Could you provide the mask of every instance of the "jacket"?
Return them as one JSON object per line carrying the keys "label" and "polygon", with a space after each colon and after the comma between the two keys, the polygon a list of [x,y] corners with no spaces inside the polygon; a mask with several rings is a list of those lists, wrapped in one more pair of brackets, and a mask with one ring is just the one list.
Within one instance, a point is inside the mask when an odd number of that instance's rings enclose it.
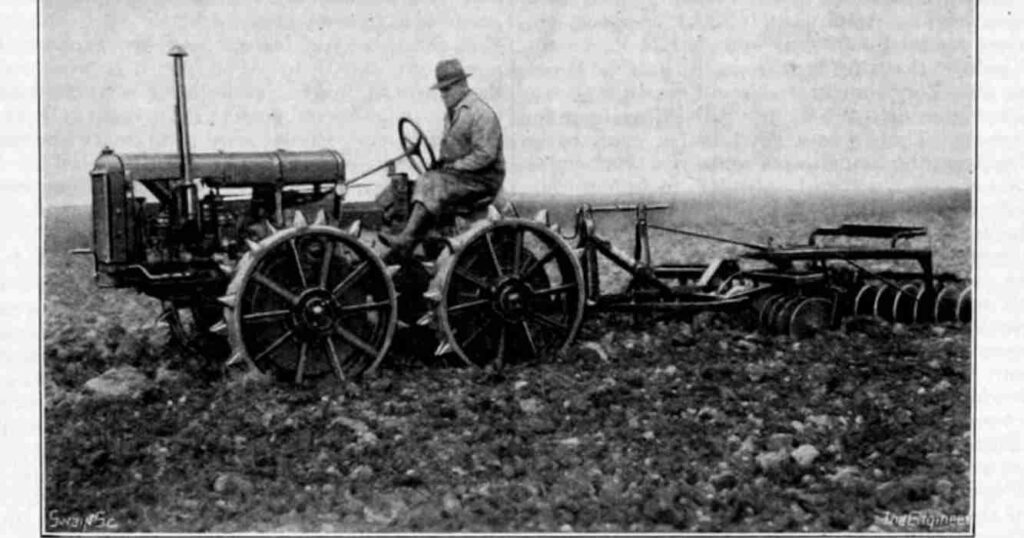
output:
{"label": "jacket", "polygon": [[502,133],[499,120],[493,109],[474,92],[470,90],[449,112],[445,118],[444,132],[440,148],[440,158],[445,164],[445,171],[454,171],[460,176],[478,179],[494,189],[500,188],[505,174]]}

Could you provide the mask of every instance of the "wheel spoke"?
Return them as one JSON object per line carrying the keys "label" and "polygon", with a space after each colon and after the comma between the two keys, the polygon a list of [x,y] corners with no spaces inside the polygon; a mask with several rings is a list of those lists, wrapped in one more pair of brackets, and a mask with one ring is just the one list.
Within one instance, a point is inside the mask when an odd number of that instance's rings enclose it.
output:
{"label": "wheel spoke", "polygon": [[469,337],[464,340],[460,345],[464,352],[465,352],[468,345],[488,328],[493,322],[493,317],[488,322],[478,325],[476,329],[471,333]]}
{"label": "wheel spoke", "polygon": [[247,314],[242,317],[243,321],[251,322],[272,321],[291,314],[291,311],[287,310],[274,310],[270,311],[259,312]]}
{"label": "wheel spoke", "polygon": [[340,295],[350,286],[364,274],[369,270],[369,261],[364,261],[351,272],[333,289],[332,293],[336,298]]}
{"label": "wheel spoke", "polygon": [[462,278],[482,290],[489,291],[489,287],[484,281],[474,274],[461,267],[455,268],[454,274]]}
{"label": "wheel spoke", "polygon": [[462,311],[469,309],[476,308],[483,305],[487,305],[491,303],[491,301],[487,299],[480,299],[476,300],[470,301],[449,307],[447,310],[449,314]]}
{"label": "wheel spoke", "polygon": [[282,345],[294,335],[294,330],[288,330],[283,335],[273,342],[258,355],[253,360],[254,363],[258,363],[266,356]]}
{"label": "wheel spoke", "polygon": [[484,236],[487,247],[496,272],[499,279],[504,277],[504,272],[499,261],[497,252],[494,246],[492,238],[490,233],[485,233]]}
{"label": "wheel spoke", "polygon": [[530,312],[529,317],[543,325],[556,330],[568,333],[569,327],[559,321],[555,320],[536,312]]}
{"label": "wheel spoke", "polygon": [[293,305],[298,303],[298,297],[273,280],[259,272],[253,274],[253,279],[273,291]]}
{"label": "wheel spoke", "polygon": [[297,367],[295,382],[297,384],[302,384],[307,358],[308,346],[308,342],[302,342],[300,348],[299,361]]}
{"label": "wheel spoke", "polygon": [[553,259],[557,255],[557,251],[555,249],[551,249],[543,256],[530,264],[521,272],[520,277],[524,281],[529,279],[537,270],[542,269],[544,265]]}
{"label": "wheel spoke", "polygon": [[290,249],[291,250],[296,264],[296,268],[298,273],[300,277],[300,281],[304,290],[308,287],[305,274],[302,266],[299,253],[295,243],[294,239],[290,239],[288,242]]}
{"label": "wheel spoke", "polygon": [[324,244],[324,255],[321,266],[319,276],[319,286],[322,288],[326,288],[328,279],[330,263],[331,259],[333,256],[334,242],[325,239]]}
{"label": "wheel spoke", "polygon": [[564,285],[557,286],[550,288],[533,292],[534,297],[542,296],[546,296],[558,294],[577,288],[575,284],[562,284]]}
{"label": "wheel spoke", "polygon": [[520,270],[520,266],[522,261],[522,253],[524,242],[525,230],[516,229],[515,236],[512,271],[517,274]]}
{"label": "wheel spoke", "polygon": [[371,345],[354,333],[339,325],[335,325],[335,331],[340,337],[353,346],[372,357],[376,357],[378,351],[371,346]]}
{"label": "wheel spoke", "polygon": [[332,339],[329,335],[325,340],[326,346],[333,370],[340,381],[344,382],[346,378],[340,360]]}
{"label": "wheel spoke", "polygon": [[336,310],[341,314],[348,314],[371,310],[378,310],[390,305],[390,301],[384,299],[383,301],[369,302],[346,306],[341,307]]}
{"label": "wheel spoke", "polygon": [[538,351],[532,334],[526,321],[521,321],[520,325],[523,331],[530,349],[534,357],[538,356]]}

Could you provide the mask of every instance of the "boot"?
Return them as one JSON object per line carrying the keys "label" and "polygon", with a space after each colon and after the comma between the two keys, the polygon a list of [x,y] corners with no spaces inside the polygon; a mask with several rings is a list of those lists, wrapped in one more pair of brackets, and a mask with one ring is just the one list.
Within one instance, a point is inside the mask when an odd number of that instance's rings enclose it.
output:
{"label": "boot", "polygon": [[421,203],[415,203],[404,229],[397,236],[382,232],[378,234],[380,241],[391,249],[386,256],[393,260],[404,259],[410,257],[417,244],[421,241],[430,227],[431,215]]}

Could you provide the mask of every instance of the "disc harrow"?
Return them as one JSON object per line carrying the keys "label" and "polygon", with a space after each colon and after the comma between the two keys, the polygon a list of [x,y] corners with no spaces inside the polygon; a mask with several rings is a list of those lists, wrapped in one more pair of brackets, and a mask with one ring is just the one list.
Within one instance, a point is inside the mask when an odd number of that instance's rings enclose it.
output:
{"label": "disc harrow", "polygon": [[970,323],[972,318],[972,304],[973,288],[970,283],[947,281],[937,281],[928,286],[918,278],[907,282],[897,283],[876,281],[864,283],[856,292],[848,315],[871,316],[890,322],[908,324],[947,323]]}

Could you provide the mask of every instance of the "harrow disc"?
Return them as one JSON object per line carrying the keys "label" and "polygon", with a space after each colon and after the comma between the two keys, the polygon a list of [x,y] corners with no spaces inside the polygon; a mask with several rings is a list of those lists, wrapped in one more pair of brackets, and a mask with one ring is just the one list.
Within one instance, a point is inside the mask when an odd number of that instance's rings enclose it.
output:
{"label": "harrow disc", "polygon": [[788,328],[790,336],[797,339],[805,338],[813,335],[822,330],[829,328],[832,324],[833,312],[833,302],[823,297],[804,297],[794,306],[789,317]]}
{"label": "harrow disc", "polygon": [[355,238],[335,228],[318,225],[307,225],[298,215],[292,228],[280,231],[250,246],[251,250],[242,260],[222,302],[233,352],[232,361],[246,360],[263,371],[301,384],[306,380],[333,374],[341,380],[356,377],[375,368],[387,352],[397,323],[396,293],[388,271],[378,256]]}
{"label": "harrow disc", "polygon": [[758,310],[758,322],[760,327],[766,332],[771,332],[774,325],[772,321],[776,304],[788,297],[788,295],[783,293],[775,293],[769,295],[762,301]]}
{"label": "harrow disc", "polygon": [[906,324],[915,322],[915,312],[918,298],[924,286],[923,282],[919,282],[915,281],[902,285],[896,293],[893,303],[892,317],[893,321]]}
{"label": "harrow disc", "polygon": [[879,284],[879,288],[876,294],[874,303],[873,312],[875,317],[891,322],[894,321],[893,315],[897,296],[899,292],[897,288],[884,284]]}
{"label": "harrow disc", "polygon": [[881,289],[881,284],[865,284],[858,292],[853,303],[853,314],[860,316],[872,316],[875,312],[875,303]]}
{"label": "harrow disc", "polygon": [[788,334],[790,326],[790,320],[795,308],[805,297],[797,295],[788,295],[782,300],[776,303],[770,322],[770,328],[773,333],[782,335]]}
{"label": "harrow disc", "polygon": [[972,319],[972,304],[973,286],[969,284],[959,295],[956,309],[958,322],[966,323],[970,323]]}
{"label": "harrow disc", "polygon": [[934,290],[930,290],[922,284],[921,288],[918,291],[914,303],[913,321],[916,323],[930,323],[934,321],[935,305],[936,295]]}
{"label": "harrow disc", "polygon": [[934,302],[934,321],[941,323],[945,323],[957,321],[958,307],[958,303],[961,296],[961,292],[955,284],[946,284],[938,293]]}
{"label": "harrow disc", "polygon": [[512,218],[493,221],[484,226],[475,227],[462,236],[453,239],[454,253],[438,267],[436,317],[444,341],[439,352],[452,351],[467,365],[481,367],[492,365],[499,368],[503,363],[521,359],[538,359],[561,351],[574,339],[582,320],[585,300],[581,265],[572,250],[559,235],[540,223],[524,219]]}

